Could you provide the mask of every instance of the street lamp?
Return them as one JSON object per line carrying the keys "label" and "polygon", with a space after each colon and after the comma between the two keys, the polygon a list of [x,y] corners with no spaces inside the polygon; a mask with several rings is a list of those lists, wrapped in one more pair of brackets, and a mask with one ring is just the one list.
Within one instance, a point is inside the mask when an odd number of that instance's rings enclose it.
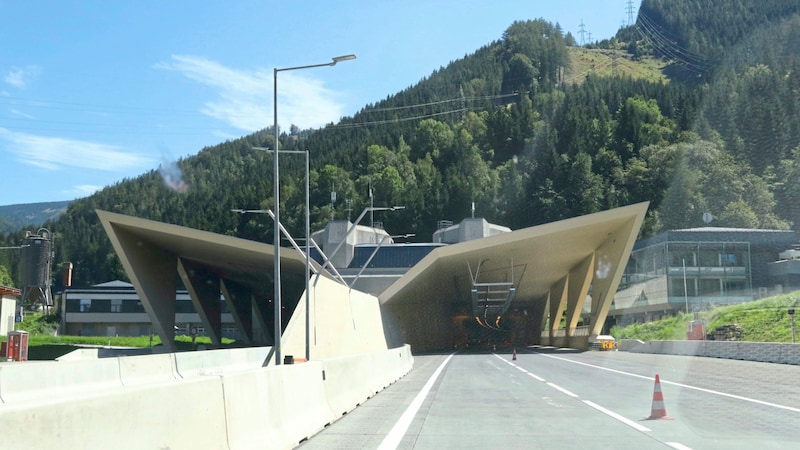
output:
{"label": "street lamp", "polygon": [[[305,272],[306,276],[305,287],[306,292],[305,296],[306,318],[305,351],[305,359],[310,361],[310,333],[309,326],[310,315],[309,311],[310,305],[309,280],[310,276],[310,263],[309,259],[310,249],[310,208],[309,167],[309,154],[308,150],[301,151],[299,150],[282,150],[281,153],[301,154],[305,154],[305,248]],[[264,147],[250,147],[255,150],[259,150],[271,153],[276,153],[272,150]]]}
{"label": "street lamp", "polygon": [[[281,295],[280,270],[280,211],[279,204],[280,200],[279,179],[279,138],[277,100],[277,80],[278,72],[329,66],[333,66],[342,61],[352,60],[357,57],[351,54],[332,58],[332,62],[326,63],[284,68],[274,68],[274,96],[273,100],[274,116],[275,149],[273,170],[274,188],[274,213],[275,217],[274,238],[274,329],[274,343],[275,365],[281,365]],[[308,263],[309,221],[308,198],[309,194],[307,187],[306,197],[306,279],[310,276]],[[307,290],[306,305],[306,319],[308,322],[308,292]],[[308,326],[307,328],[307,354],[308,358]],[[308,281],[305,288],[308,289]],[[308,171],[308,160],[306,166]]]}

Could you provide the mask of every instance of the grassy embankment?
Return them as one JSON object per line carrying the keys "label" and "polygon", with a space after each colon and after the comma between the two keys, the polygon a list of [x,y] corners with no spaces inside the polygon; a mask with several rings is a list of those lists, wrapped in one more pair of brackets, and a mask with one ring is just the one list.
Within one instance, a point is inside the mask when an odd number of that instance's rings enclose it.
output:
{"label": "grassy embankment", "polygon": [[[56,316],[50,316],[39,313],[31,313],[25,315],[22,322],[16,324],[15,329],[29,332],[29,345],[28,360],[51,360],[84,346],[130,347],[137,348],[142,348],[162,345],[159,336],[138,336],[134,337],[122,336],[111,337],[97,336],[57,336],[58,320]],[[175,342],[179,352],[193,350],[199,345],[211,346],[210,337],[198,336],[194,345],[190,336],[175,336]],[[236,341],[223,337],[223,345],[230,346],[236,346]],[[5,341],[7,337],[1,336],[0,341]]]}
{"label": "grassy embankment", "polygon": [[590,49],[578,47],[569,47],[570,61],[570,67],[564,77],[564,83],[582,83],[588,75],[592,74],[600,76],[619,76],[655,82],[668,82],[667,78],[663,73],[666,63],[662,60],[649,57],[633,60],[632,56],[623,49]]}
{"label": "grassy embankment", "polygon": [[[737,324],[742,330],[740,341],[759,342],[791,342],[791,318],[786,311],[790,308],[796,308],[800,314],[800,291],[792,293],[729,306],[723,306],[699,313],[699,319],[706,321],[706,327],[709,332],[721,326]],[[690,321],[694,319],[694,315],[682,313],[677,316],[663,320],[640,324],[635,324],[624,327],[612,327],[611,333],[616,339],[663,340],[685,340]]]}

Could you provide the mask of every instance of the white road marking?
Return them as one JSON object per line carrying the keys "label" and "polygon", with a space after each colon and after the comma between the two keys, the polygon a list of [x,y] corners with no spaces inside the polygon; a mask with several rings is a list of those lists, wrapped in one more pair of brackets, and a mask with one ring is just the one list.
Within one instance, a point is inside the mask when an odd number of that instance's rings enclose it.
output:
{"label": "white road marking", "polygon": [[569,396],[576,398],[580,397],[579,396],[555,384],[550,382],[546,382],[547,385]]}
{"label": "white road marking", "polygon": [[691,448],[679,443],[675,442],[666,442],[667,445],[678,450],[692,450]]}
{"label": "white road marking", "polygon": [[[580,400],[585,404],[621,422],[641,432],[648,432],[652,430],[639,424],[595,403],[588,400]],[[534,378],[545,383],[549,386],[571,397],[580,399],[580,396],[551,382],[546,382],[546,380],[531,373],[523,370],[525,372]],[[515,368],[522,370],[517,364],[508,361],[495,353],[495,356]]]}
{"label": "white road marking", "polygon": [[528,376],[529,375],[535,379],[542,382],[545,382],[545,379],[538,376],[532,373],[528,372]]}
{"label": "white road marking", "polygon": [[445,359],[432,375],[386,436],[378,448],[380,450],[391,450],[396,449],[406,432],[411,422],[421,406],[435,382],[438,378],[446,365],[454,355],[456,353],[452,353]]}
{"label": "white road marking", "polygon": [[[800,408],[796,408],[755,399],[746,397],[698,387],[675,382],[666,381],[662,377],[659,381],[663,384],[667,384],[716,395],[753,403],[790,411],[800,413]],[[538,355],[563,361],[595,368],[633,377],[649,380],[653,380],[653,377],[644,376],[609,368],[586,363],[572,360],[565,358],[540,353]]]}
{"label": "white road marking", "polygon": [[501,356],[497,354],[493,355],[502,361],[522,371],[538,381],[545,382],[546,380],[536,375],[505,359]]}
{"label": "white road marking", "polygon": [[581,400],[586,404],[599,411],[639,431],[643,432],[647,432],[651,431],[650,429],[641,425],[614,412],[603,407],[588,400]]}

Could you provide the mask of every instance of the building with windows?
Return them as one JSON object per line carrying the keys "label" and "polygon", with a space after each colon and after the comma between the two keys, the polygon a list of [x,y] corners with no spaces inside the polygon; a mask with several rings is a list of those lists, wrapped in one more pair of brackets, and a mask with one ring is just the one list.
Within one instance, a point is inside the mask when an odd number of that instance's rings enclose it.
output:
{"label": "building with windows", "polygon": [[[84,288],[67,288],[57,296],[62,320],[60,333],[66,335],[99,336],[145,336],[153,334],[152,323],[133,285],[122,281],[113,281]],[[187,290],[178,290],[175,294],[175,320],[176,334],[189,334],[193,332],[200,337],[208,334]],[[221,299],[222,336],[228,338],[235,339],[239,336],[232,317],[227,310],[224,299]]]}
{"label": "building with windows", "polygon": [[785,286],[771,268],[781,253],[798,242],[795,231],[742,229],[706,227],[670,231],[636,242],[609,312],[609,323],[623,325],[635,322],[654,320],[680,312],[696,311],[718,305],[744,302],[784,292]]}

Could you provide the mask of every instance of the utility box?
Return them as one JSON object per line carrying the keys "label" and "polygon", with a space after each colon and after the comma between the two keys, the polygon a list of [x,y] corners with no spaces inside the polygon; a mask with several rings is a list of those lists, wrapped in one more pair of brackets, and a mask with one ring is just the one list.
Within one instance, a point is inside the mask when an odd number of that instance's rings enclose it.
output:
{"label": "utility box", "polygon": [[8,361],[28,361],[28,332],[24,331],[13,331],[8,333],[8,337],[6,349],[7,353],[6,357]]}
{"label": "utility box", "polygon": [[706,340],[706,329],[705,322],[701,320],[690,321],[689,328],[686,334],[687,340]]}

